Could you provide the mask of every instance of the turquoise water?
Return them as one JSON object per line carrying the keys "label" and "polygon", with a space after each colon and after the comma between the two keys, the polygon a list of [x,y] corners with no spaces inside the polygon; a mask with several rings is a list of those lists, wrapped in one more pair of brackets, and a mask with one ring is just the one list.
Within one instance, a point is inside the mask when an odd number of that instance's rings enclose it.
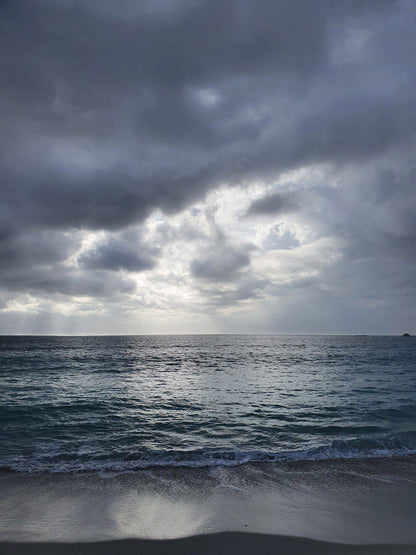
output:
{"label": "turquoise water", "polygon": [[219,336],[22,337],[0,337],[0,420],[0,467],[23,472],[123,471],[158,466],[203,466],[236,465],[249,461],[257,461],[381,457],[416,453],[416,338],[369,336]]}

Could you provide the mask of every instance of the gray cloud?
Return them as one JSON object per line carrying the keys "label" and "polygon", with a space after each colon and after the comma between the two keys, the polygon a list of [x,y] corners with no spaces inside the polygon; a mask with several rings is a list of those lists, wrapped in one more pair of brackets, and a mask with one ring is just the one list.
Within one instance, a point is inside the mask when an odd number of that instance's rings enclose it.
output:
{"label": "gray cloud", "polygon": [[264,291],[268,285],[267,280],[250,276],[246,276],[237,283],[227,284],[231,287],[218,287],[217,284],[207,284],[200,289],[206,300],[208,308],[226,308],[234,306],[245,301],[250,301],[264,297]]}
{"label": "gray cloud", "polygon": [[0,238],[0,275],[8,275],[13,276],[13,272],[18,268],[23,268],[26,272],[28,267],[39,266],[63,262],[79,244],[79,239],[75,234],[71,237],[61,233],[44,232],[34,233],[9,233]]}
{"label": "gray cloud", "polygon": [[[133,17],[127,20],[113,17],[99,2],[85,5],[42,1],[1,4],[0,60],[3,82],[0,104],[3,114],[3,203],[26,226],[76,227],[118,229],[144,218],[157,206],[169,212],[178,210],[223,180],[235,182],[276,172],[304,163],[366,156],[407,138],[413,131],[414,98],[406,94],[413,74],[399,75],[406,80],[389,95],[376,95],[365,80],[357,84],[354,73],[368,69],[384,80],[375,45],[386,31],[393,34],[398,24],[389,16],[406,6],[380,10],[386,24],[367,45],[368,65],[364,67],[360,57],[343,64],[331,63],[331,29],[337,26],[339,42],[348,33],[339,20],[362,26],[367,31],[373,14],[357,13],[354,2],[339,3],[339,9],[324,1],[316,6],[308,2],[242,2],[232,4],[216,1],[178,4],[178,9]],[[219,101],[206,105],[199,91],[215,90]],[[62,151],[74,152],[69,161],[56,152],[60,143]],[[182,149],[181,167],[175,163],[179,144]],[[408,65],[399,58],[396,72]],[[400,32],[409,33],[411,29],[401,24]]]}
{"label": "gray cloud", "polygon": [[135,249],[124,243],[112,239],[99,242],[91,249],[81,254],[78,258],[78,263],[83,267],[90,270],[109,270],[113,271],[124,270],[130,272],[138,272],[150,269],[155,266],[155,261],[151,252],[142,245],[138,244]]}
{"label": "gray cloud", "polygon": [[[222,185],[250,184],[251,180],[275,183],[282,172],[320,165],[322,169],[321,183],[306,178],[295,198],[281,191],[253,202],[245,215],[277,214],[292,210],[322,237],[333,236],[343,242],[342,262],[325,276],[330,287],[338,280],[358,284],[385,278],[375,290],[395,292],[400,285],[382,272],[387,260],[402,276],[402,285],[411,297],[416,232],[413,158],[416,122],[415,15],[412,0],[388,1],[259,1],[186,0],[131,3],[90,0],[24,0],[0,2],[0,112],[2,124],[0,132],[0,285],[10,291],[38,291],[77,295],[109,296],[111,291],[133,292],[135,283],[117,272],[152,270],[161,251],[122,233],[145,220],[156,208],[172,216]],[[201,283],[242,281],[250,265],[249,250],[223,238],[209,251],[203,251],[190,265],[191,274]],[[190,226],[179,231],[167,222],[155,239],[158,245],[177,239],[198,241],[202,234]],[[102,230],[114,236],[80,255],[76,265],[81,230]],[[269,238],[268,248],[296,247],[298,239],[289,235],[284,239]],[[240,286],[242,298],[253,288]],[[351,268],[362,268],[355,275]]]}
{"label": "gray cloud", "polygon": [[247,210],[244,216],[261,215],[274,215],[281,214],[296,210],[297,206],[297,202],[293,194],[274,193],[253,201]]}
{"label": "gray cloud", "polygon": [[68,260],[80,246],[80,238],[78,233],[69,234],[43,231],[34,233],[23,233],[5,236],[0,242],[0,284],[4,290],[15,292],[27,292],[33,294],[61,294],[69,296],[102,296],[107,297],[120,293],[134,292],[135,286],[134,281],[118,276],[109,276],[104,272],[87,272],[74,265]]}
{"label": "gray cloud", "polygon": [[209,281],[220,282],[224,282],[231,281],[237,278],[241,270],[250,265],[250,258],[248,252],[253,249],[251,246],[242,246],[238,248],[219,241],[207,252],[205,256],[193,260],[190,267],[191,273],[195,278]]}
{"label": "gray cloud", "polygon": [[29,272],[20,269],[1,277],[2,286],[9,291],[46,295],[53,294],[64,295],[70,297],[111,297],[121,293],[133,293],[137,287],[134,281],[115,274],[111,275],[101,272],[90,273],[77,271],[73,268],[66,268],[60,265],[55,264],[51,266],[41,267],[37,266],[31,267]]}
{"label": "gray cloud", "polygon": [[99,273],[91,274],[71,272],[64,272],[60,275],[55,275],[55,269],[47,275],[40,274],[36,280],[32,278],[31,282],[24,285],[30,290],[37,292],[57,293],[69,296],[90,297],[111,297],[120,294],[132,293],[136,290],[136,285],[134,281],[116,275],[112,276],[104,275]]}

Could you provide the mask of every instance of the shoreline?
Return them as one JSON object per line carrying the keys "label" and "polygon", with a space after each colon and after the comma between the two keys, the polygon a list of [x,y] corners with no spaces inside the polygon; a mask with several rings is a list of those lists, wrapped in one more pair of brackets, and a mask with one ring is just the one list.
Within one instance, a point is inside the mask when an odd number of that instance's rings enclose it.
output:
{"label": "shoreline", "polygon": [[288,458],[265,460],[232,461],[227,463],[221,462],[217,464],[159,464],[139,465],[129,468],[110,468],[96,469],[80,468],[76,470],[32,470],[20,470],[6,465],[0,467],[0,475],[13,475],[17,477],[41,477],[96,476],[137,475],[147,472],[172,473],[191,472],[209,472],[213,470],[229,469],[260,468],[265,467],[286,470],[298,470],[304,468],[314,469],[318,468],[331,467],[336,470],[341,469],[345,466],[354,466],[361,467],[369,465],[384,466],[405,463],[416,464],[416,453],[410,452],[405,454],[384,453],[379,455],[359,456],[310,457],[300,458]]}
{"label": "shoreline", "polygon": [[[317,542],[333,542],[338,548],[328,553],[355,553],[338,546],[369,544],[384,546],[404,544],[412,546],[412,555],[416,554],[416,458],[412,456],[392,459],[338,460],[325,464],[321,461],[301,461],[282,464],[249,464],[236,467],[218,467],[210,470],[174,468],[110,474],[24,474],[13,472],[0,472],[0,529],[0,553],[36,553],[27,546],[53,545],[64,555],[71,552],[67,546],[71,545],[77,554],[86,541],[89,546],[106,544],[95,553],[106,553],[114,541],[134,542],[133,538],[147,538],[149,542],[195,537],[207,538],[206,534],[221,535],[226,529],[245,538],[267,535],[267,543],[274,537],[308,538]],[[151,554],[158,543],[135,543]],[[284,553],[276,542],[271,552]]]}
{"label": "shoreline", "polygon": [[234,553],[241,555],[264,555],[274,553],[281,555],[350,555],[414,555],[416,551],[416,544],[360,544],[360,545],[337,543],[292,536],[237,532],[220,532],[222,533],[196,535],[189,537],[168,540],[130,539],[90,542],[65,543],[45,542],[40,543],[34,542],[22,543],[0,542],[0,550],[3,555],[83,555],[131,555],[140,553],[142,555],[193,555],[197,553],[201,555],[218,555]]}

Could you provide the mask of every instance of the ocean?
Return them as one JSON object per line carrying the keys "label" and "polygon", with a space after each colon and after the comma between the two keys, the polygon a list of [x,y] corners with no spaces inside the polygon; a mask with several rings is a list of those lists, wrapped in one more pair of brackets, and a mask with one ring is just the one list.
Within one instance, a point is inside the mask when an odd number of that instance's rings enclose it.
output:
{"label": "ocean", "polygon": [[253,336],[210,335],[200,336],[26,337],[0,337],[1,411],[0,466],[21,472],[124,471],[156,466],[194,466],[235,465],[251,461],[266,461],[402,455],[416,453],[416,339],[400,337],[304,336]]}
{"label": "ocean", "polygon": [[[53,540],[137,537],[173,537],[228,529],[289,534],[341,541],[416,541],[416,469],[416,339],[412,337],[348,336],[191,335],[187,336],[117,336],[84,337],[0,336],[0,490],[0,540]],[[395,507],[396,527],[392,526],[391,507]],[[389,534],[383,523],[389,513]]]}

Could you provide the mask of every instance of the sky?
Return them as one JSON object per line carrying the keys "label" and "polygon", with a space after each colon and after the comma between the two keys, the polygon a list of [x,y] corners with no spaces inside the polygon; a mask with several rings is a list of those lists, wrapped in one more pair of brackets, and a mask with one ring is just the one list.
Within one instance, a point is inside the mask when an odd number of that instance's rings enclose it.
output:
{"label": "sky", "polygon": [[0,1],[0,334],[348,333],[416,333],[416,3],[412,0],[116,0],[4,0]]}

